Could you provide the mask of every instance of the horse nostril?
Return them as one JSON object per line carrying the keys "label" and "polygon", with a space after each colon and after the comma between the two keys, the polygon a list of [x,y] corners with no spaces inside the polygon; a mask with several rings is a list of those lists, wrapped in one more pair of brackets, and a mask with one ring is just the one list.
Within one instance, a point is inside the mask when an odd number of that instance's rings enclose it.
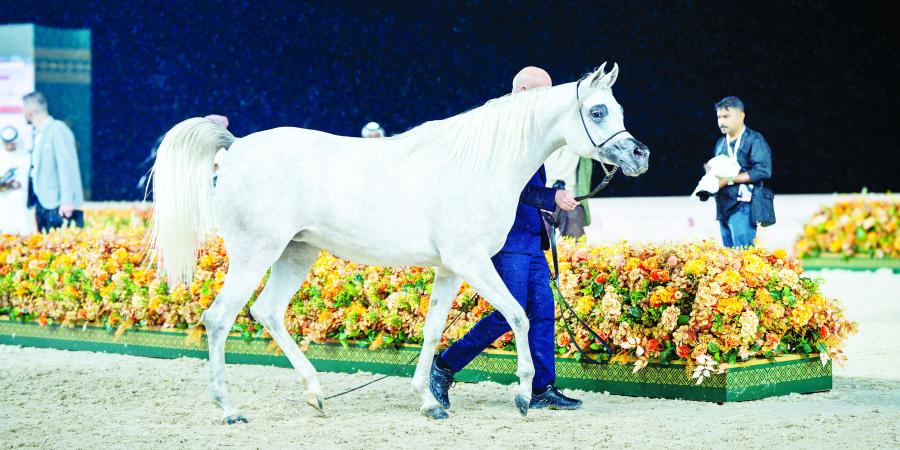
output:
{"label": "horse nostril", "polygon": [[635,148],[633,152],[633,155],[635,159],[641,159],[645,157],[646,156],[644,151],[643,150],[639,148]]}

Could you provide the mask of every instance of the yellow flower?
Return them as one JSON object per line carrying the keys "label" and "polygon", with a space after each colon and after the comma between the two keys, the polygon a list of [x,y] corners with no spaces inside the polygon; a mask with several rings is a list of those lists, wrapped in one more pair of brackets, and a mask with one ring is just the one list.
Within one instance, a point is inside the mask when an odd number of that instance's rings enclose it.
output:
{"label": "yellow flower", "polygon": [[684,265],[683,270],[685,274],[693,275],[697,275],[697,276],[705,274],[707,269],[704,261],[700,259],[693,259],[688,261]]}
{"label": "yellow flower", "polygon": [[641,260],[637,258],[630,258],[626,263],[624,267],[624,272],[627,273],[640,266]]}
{"label": "yellow flower", "polygon": [[[361,316],[367,312],[367,309],[363,305],[358,302],[354,301],[350,306],[346,312],[358,314],[356,315]],[[426,303],[426,310],[427,308],[428,300],[428,296],[422,296],[422,300]]]}
{"label": "yellow flower", "polygon": [[587,315],[590,311],[595,303],[595,299],[590,296],[580,296],[576,301],[575,307],[576,311],[583,315]]}
{"label": "yellow flower", "polygon": [[723,314],[728,317],[732,317],[740,313],[743,309],[744,305],[742,301],[736,297],[731,297],[718,300],[716,305],[716,309]]}
{"label": "yellow flower", "polygon": [[126,262],[129,262],[129,256],[127,251],[123,248],[119,248],[113,252],[112,257],[119,266]]}
{"label": "yellow flower", "polygon": [[201,257],[198,265],[200,269],[207,270],[211,270],[215,262],[215,258],[210,254],[206,254]]}
{"label": "yellow flower", "polygon": [[755,295],[756,301],[761,304],[766,305],[771,304],[774,300],[767,289],[757,289]]}
{"label": "yellow flower", "polygon": [[109,284],[100,289],[100,295],[104,298],[109,298],[110,296],[111,291],[113,290],[115,286],[113,284]]}
{"label": "yellow flower", "polygon": [[715,280],[720,286],[733,292],[740,290],[742,282],[742,278],[740,274],[735,271],[731,269],[729,269],[716,275]]}

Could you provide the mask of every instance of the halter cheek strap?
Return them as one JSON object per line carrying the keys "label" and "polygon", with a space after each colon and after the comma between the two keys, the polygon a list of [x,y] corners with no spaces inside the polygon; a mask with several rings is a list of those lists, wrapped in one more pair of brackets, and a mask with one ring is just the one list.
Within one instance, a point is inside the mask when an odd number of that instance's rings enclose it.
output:
{"label": "halter cheek strap", "polygon": [[[600,150],[609,142],[614,138],[620,134],[627,133],[626,129],[620,130],[613,134],[599,145],[597,145],[587,127],[584,116],[581,112],[580,91],[580,84],[583,79],[576,82],[576,97],[578,112],[580,118],[585,132],[591,143],[595,149]],[[605,188],[611,180],[619,168],[617,165],[612,165],[612,169],[608,169],[605,163],[600,161],[601,166],[605,173],[605,177],[598,186],[593,189],[589,194],[574,198],[579,202],[592,197],[601,190]]]}

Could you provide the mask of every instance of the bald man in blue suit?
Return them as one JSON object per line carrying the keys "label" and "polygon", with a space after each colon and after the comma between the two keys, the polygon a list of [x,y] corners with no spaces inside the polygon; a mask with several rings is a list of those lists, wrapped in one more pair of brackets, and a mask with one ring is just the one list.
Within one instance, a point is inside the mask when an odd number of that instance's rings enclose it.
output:
{"label": "bald man in blue suit", "polygon": [[[550,273],[543,251],[549,248],[549,238],[540,210],[552,211],[557,206],[566,211],[574,210],[578,204],[571,192],[544,187],[547,179],[542,165],[529,181],[521,193],[514,223],[500,252],[492,258],[495,267],[513,296],[525,310],[530,323],[528,337],[535,368],[531,407],[570,410],[579,408],[583,402],[563,395],[555,385],[555,315],[554,300],[550,285]],[[461,339],[435,357],[430,378],[430,390],[444,408],[450,408],[449,391],[454,375],[498,338],[510,330],[508,323],[500,313],[496,311],[482,319]],[[553,84],[545,70],[534,67],[526,67],[513,79],[513,93]]]}

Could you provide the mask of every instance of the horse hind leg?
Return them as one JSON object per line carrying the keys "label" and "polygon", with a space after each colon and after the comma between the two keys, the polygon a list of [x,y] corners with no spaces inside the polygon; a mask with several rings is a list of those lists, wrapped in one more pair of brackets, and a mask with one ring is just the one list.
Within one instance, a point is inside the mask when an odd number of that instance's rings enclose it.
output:
{"label": "horse hind leg", "polygon": [[254,318],[264,326],[277,344],[286,355],[302,381],[307,386],[306,402],[320,413],[324,413],[324,399],[316,370],[289,334],[284,323],[285,313],[291,299],[307,276],[309,270],[315,261],[319,250],[307,244],[291,241],[279,259],[274,263],[265,288],[249,310]]}
{"label": "horse hind leg", "polygon": [[223,411],[223,420],[229,424],[248,421],[230,401],[225,380],[225,345],[228,335],[237,316],[243,307],[248,301],[268,267],[278,256],[281,250],[274,245],[268,246],[258,245],[252,249],[226,243],[229,259],[229,268],[223,285],[214,302],[202,315],[202,320],[206,329],[208,339],[210,376],[209,393],[212,399]]}

